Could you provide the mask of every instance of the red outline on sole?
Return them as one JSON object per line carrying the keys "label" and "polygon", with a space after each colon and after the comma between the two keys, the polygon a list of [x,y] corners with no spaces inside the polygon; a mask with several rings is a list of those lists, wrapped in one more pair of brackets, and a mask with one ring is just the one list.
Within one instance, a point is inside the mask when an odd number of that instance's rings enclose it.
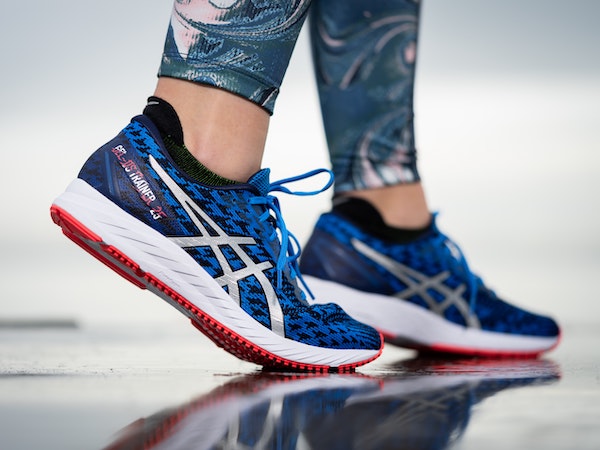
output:
{"label": "red outline on sole", "polygon": [[[337,366],[317,365],[301,363],[280,357],[258,346],[231,330],[202,311],[153,275],[142,270],[138,264],[116,248],[103,242],[102,238],[88,229],[70,214],[56,205],[52,205],[50,209],[52,220],[62,228],[63,234],[90,254],[130,282],[142,289],[146,289],[150,286],[166,295],[184,310],[194,326],[217,345],[240,359],[257,364],[269,369],[309,372],[353,372],[355,368],[368,363],[379,357],[383,350],[383,345],[375,356],[366,360],[354,363]],[[380,340],[383,344],[383,335]]]}
{"label": "red outline on sole", "polygon": [[405,344],[395,343],[395,336],[382,333],[386,342],[396,346],[412,349],[425,354],[435,354],[455,356],[477,357],[486,358],[496,358],[507,359],[511,358],[524,359],[532,359],[540,357],[543,354],[552,350],[558,346],[563,335],[559,334],[555,343],[551,346],[545,349],[528,351],[479,349],[477,348],[456,346],[440,343],[433,344],[428,346],[415,343]]}

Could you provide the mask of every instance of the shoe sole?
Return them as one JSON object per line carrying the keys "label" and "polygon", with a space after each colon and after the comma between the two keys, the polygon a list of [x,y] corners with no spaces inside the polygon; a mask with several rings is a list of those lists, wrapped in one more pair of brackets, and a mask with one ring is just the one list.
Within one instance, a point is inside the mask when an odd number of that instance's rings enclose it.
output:
{"label": "shoe sole", "polygon": [[377,358],[383,350],[328,349],[298,342],[278,335],[260,324],[243,310],[189,254],[155,230],[129,214],[101,194],[84,181],[77,178],[70,184],[65,192],[55,200],[51,208],[51,217],[67,237],[124,278],[140,288],[150,290],[189,318],[193,325],[216,344],[240,359],[260,365],[270,369],[317,372],[348,372]]}
{"label": "shoe sole", "polygon": [[511,335],[460,326],[444,319],[439,316],[411,303],[391,297],[359,291],[337,283],[305,275],[304,278],[317,298],[316,303],[336,302],[352,317],[379,330],[387,343],[426,352],[471,356],[532,358],[552,349],[558,345],[561,336],[549,338],[519,335]]}

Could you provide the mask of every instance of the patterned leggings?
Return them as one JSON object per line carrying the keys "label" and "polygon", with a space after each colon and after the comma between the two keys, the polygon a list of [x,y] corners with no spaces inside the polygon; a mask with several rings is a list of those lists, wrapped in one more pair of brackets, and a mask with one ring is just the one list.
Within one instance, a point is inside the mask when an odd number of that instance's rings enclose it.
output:
{"label": "patterned leggings", "polygon": [[272,113],[277,95],[299,33],[306,17],[310,14],[310,38],[313,51],[314,65],[332,168],[336,178],[335,193],[357,189],[379,187],[418,181],[413,123],[413,91],[419,15],[419,0],[311,0],[273,0],[175,0],[159,75],[184,79],[219,87],[249,99]]}

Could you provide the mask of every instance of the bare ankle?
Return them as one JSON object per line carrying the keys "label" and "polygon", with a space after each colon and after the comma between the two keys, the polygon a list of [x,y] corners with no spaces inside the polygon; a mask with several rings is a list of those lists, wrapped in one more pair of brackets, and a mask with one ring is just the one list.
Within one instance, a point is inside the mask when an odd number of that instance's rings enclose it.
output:
{"label": "bare ankle", "polygon": [[425,227],[431,222],[431,213],[428,207],[423,187],[420,183],[411,183],[372,189],[365,189],[345,192],[343,195],[359,198],[366,200],[370,203],[378,210],[386,224],[392,227],[414,229]]}
{"label": "bare ankle", "polygon": [[233,180],[244,182],[260,168],[269,124],[269,114],[256,104],[221,89],[173,78],[161,77],[157,85],[155,95],[170,103],[178,114],[184,133],[184,143],[192,155],[206,167],[220,176]]}

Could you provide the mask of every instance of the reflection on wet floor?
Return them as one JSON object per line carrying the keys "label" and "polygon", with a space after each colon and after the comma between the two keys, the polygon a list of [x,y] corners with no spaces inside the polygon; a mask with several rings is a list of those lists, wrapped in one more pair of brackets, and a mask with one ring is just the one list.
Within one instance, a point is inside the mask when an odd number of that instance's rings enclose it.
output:
{"label": "reflection on wet floor", "polygon": [[600,393],[598,389],[597,327],[567,329],[568,340],[546,359],[516,360],[414,358],[414,353],[387,346],[381,358],[353,374],[311,375],[260,372],[254,365],[240,361],[217,348],[190,327],[181,327],[180,317],[152,326],[49,328],[10,328],[0,329],[0,450],[38,449],[214,449],[223,448],[322,449],[416,449],[420,448],[501,449],[596,449],[600,439]]}
{"label": "reflection on wet floor", "polygon": [[153,324],[92,325],[81,323],[78,327],[14,326],[0,328],[0,450],[150,449],[155,450],[206,449],[458,449],[595,450],[600,448],[600,367],[597,353],[600,337],[596,325],[566,326],[563,345],[543,359],[480,359],[416,357],[413,352],[386,345],[382,357],[352,374],[301,374],[260,372],[259,367],[239,360],[219,349],[176,315]]}
{"label": "reflection on wet floor", "polygon": [[391,375],[373,376],[357,374],[341,375],[304,375],[300,374],[254,373],[233,378],[225,384],[190,401],[139,419],[125,427],[107,450],[159,449],[181,450],[191,449],[445,449],[457,442],[468,427],[473,407],[488,398],[507,390],[556,382],[561,378],[557,363],[546,360],[486,360],[415,358],[400,361],[389,367]]}

